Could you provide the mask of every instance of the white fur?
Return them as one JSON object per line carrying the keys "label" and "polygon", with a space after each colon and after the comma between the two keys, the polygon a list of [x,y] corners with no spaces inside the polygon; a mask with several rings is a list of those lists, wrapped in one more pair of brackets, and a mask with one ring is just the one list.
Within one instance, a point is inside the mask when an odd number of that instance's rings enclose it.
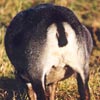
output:
{"label": "white fur", "polygon": [[32,84],[30,83],[28,83],[26,84],[28,88],[32,88]]}
{"label": "white fur", "polygon": [[63,25],[65,29],[66,35],[67,41],[68,39],[68,44],[63,47],[59,47],[58,45],[58,41],[56,36],[57,32],[57,28],[55,24],[51,24],[53,25],[49,26],[47,36],[47,40],[44,52],[42,58],[42,63],[44,67],[43,69],[44,69],[43,73],[44,72],[43,76],[42,81],[44,81],[44,75],[49,73],[52,66],[54,65],[56,67],[63,67],[67,64],[68,65],[74,70],[79,73],[80,73],[83,80],[84,82],[84,76],[83,67],[85,66],[83,66],[85,62],[84,61],[85,59],[83,53],[84,55],[84,51],[82,50],[82,46],[80,49],[77,42],[76,35],[74,31],[70,25],[68,23],[64,22],[63,21]]}

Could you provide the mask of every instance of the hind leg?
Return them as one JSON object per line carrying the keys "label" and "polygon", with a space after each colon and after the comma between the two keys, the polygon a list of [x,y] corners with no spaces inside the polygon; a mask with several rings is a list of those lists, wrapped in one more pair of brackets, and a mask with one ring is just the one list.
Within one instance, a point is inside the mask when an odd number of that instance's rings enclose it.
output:
{"label": "hind leg", "polygon": [[42,81],[38,79],[34,79],[36,80],[32,81],[32,85],[33,89],[36,94],[36,100],[46,100],[45,93],[43,86]]}
{"label": "hind leg", "polygon": [[28,83],[26,84],[28,89],[28,93],[30,100],[36,100],[36,95],[32,87],[32,84],[30,83]]}
{"label": "hind leg", "polygon": [[36,94],[36,98],[38,98],[35,100],[46,100],[45,93],[44,88],[43,90],[42,82],[39,80],[35,80],[32,84],[33,90],[34,90]]}
{"label": "hind leg", "polygon": [[84,71],[82,72],[84,73],[77,73],[77,77],[78,89],[80,96],[80,100],[90,100],[90,94],[88,84],[89,78],[89,74],[88,63],[85,67]]}
{"label": "hind leg", "polygon": [[50,95],[49,100],[55,100],[55,92],[57,83],[52,83],[54,84],[50,84],[49,87],[49,91]]}
{"label": "hind leg", "polygon": [[78,85],[78,89],[80,96],[80,100],[90,100],[90,95],[88,85],[88,79],[85,80],[85,84],[83,81],[79,73],[78,72],[77,79]]}

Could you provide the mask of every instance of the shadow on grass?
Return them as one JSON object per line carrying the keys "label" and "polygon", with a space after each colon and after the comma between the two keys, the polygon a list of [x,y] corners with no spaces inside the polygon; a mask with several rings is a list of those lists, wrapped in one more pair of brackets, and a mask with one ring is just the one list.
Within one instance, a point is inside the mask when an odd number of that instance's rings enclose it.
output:
{"label": "shadow on grass", "polygon": [[24,84],[21,82],[15,79],[7,78],[8,77],[3,77],[1,78],[0,79],[0,100],[28,100],[27,93],[26,92],[26,88],[25,84]]}

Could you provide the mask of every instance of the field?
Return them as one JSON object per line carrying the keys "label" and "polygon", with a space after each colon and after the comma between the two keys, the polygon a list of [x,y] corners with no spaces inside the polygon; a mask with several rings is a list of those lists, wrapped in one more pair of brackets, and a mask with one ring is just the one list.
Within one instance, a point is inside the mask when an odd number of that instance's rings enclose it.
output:
{"label": "field", "polygon": [[[12,18],[19,12],[24,9],[26,9],[32,6],[42,2],[52,2],[52,0],[0,0],[0,100],[29,100],[26,89],[26,87],[23,83],[19,81],[19,84],[18,82],[15,78],[14,73],[14,68],[7,57],[4,46],[4,38],[7,26],[8,26]],[[75,11],[75,13],[78,17],[82,23],[91,28],[93,28],[89,31],[92,31],[92,35],[94,40],[94,48],[91,56],[90,63],[90,72],[89,87],[91,95],[91,100],[100,100],[100,39],[100,31],[97,30],[100,30],[100,8],[100,0],[96,0],[90,1],[92,0],[87,0],[87,2],[84,1],[86,0],[54,0],[55,2],[53,3],[60,5],[58,4],[66,6]],[[58,86],[56,92],[56,100],[78,100],[79,96],[77,89],[77,83],[75,79],[75,75],[73,75],[73,76],[66,80],[58,83]]]}

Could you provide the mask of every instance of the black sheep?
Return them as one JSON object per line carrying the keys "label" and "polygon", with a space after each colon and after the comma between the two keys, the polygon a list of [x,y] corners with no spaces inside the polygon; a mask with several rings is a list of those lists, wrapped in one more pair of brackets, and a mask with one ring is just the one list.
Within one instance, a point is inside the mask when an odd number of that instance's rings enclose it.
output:
{"label": "black sheep", "polygon": [[[8,56],[11,62],[14,66],[17,73],[15,74],[19,77],[26,83],[28,87],[33,89],[35,95],[34,96],[30,95],[30,99],[33,100],[47,100],[46,95],[45,97],[46,87],[47,85],[53,87],[53,84],[63,79],[65,79],[69,76],[74,72],[76,72],[77,73],[78,89],[80,96],[80,100],[90,100],[89,87],[88,89],[89,71],[89,59],[93,46],[92,39],[90,34],[86,27],[82,25],[74,14],[70,9],[60,6],[58,6],[50,4],[41,4],[39,5],[31,8],[27,10],[21,12],[16,15],[8,27],[5,37],[5,48]],[[54,100],[54,93],[51,93],[50,100]],[[50,78],[54,73],[54,77]]]}

